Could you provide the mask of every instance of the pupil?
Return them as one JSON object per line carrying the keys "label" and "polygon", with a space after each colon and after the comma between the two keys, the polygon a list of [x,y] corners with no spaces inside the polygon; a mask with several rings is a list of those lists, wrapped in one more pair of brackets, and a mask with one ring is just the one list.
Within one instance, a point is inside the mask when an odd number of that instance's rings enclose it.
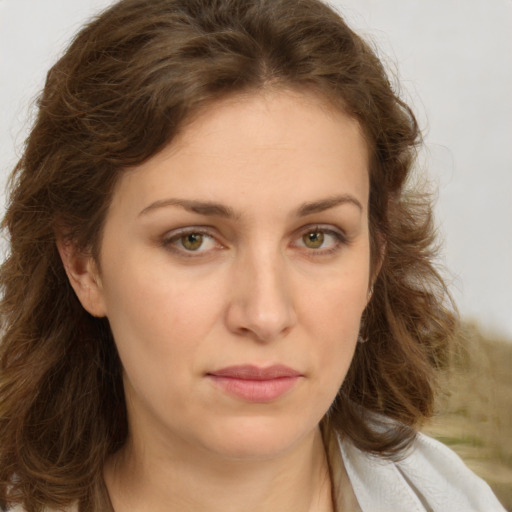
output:
{"label": "pupil", "polygon": [[324,240],[324,236],[323,233],[319,232],[311,232],[307,234],[306,234],[304,238],[305,238],[305,242],[308,247],[313,248],[318,248],[322,245]]}
{"label": "pupil", "polygon": [[202,244],[202,238],[203,238],[201,234],[189,234],[184,237],[183,236],[182,242],[184,247],[190,250],[195,250],[199,248]]}

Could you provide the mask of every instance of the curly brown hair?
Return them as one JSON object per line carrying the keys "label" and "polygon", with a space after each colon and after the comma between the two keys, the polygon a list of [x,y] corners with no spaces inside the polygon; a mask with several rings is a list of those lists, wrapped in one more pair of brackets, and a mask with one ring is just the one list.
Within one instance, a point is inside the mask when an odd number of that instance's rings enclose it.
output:
{"label": "curly brown hair", "polygon": [[84,27],[49,73],[38,103],[38,115],[21,158],[11,176],[9,205],[2,225],[10,239],[10,251],[1,269],[0,279],[3,295],[0,312],[3,336],[0,351],[0,500],[6,505],[21,502],[29,512],[42,510],[44,506],[62,507],[77,501],[83,510],[106,509],[95,493],[107,458],[124,444],[128,432],[120,363],[107,320],[90,316],[81,306],[69,283],[56,247],[56,233],[61,233],[79,249],[98,257],[103,224],[116,181],[125,168],[141,164],[167,145],[193,116],[203,108],[228,95],[279,86],[314,91],[360,123],[371,154],[369,216],[373,269],[381,265],[362,324],[367,343],[358,345],[350,370],[323,424],[324,433],[339,433],[361,449],[385,456],[397,456],[413,439],[417,425],[433,412],[434,370],[442,358],[455,323],[445,285],[432,263],[434,235],[430,197],[423,193],[410,194],[406,188],[420,136],[415,116],[393,90],[382,64],[368,44],[353,32],[336,12],[318,0],[121,0]]}

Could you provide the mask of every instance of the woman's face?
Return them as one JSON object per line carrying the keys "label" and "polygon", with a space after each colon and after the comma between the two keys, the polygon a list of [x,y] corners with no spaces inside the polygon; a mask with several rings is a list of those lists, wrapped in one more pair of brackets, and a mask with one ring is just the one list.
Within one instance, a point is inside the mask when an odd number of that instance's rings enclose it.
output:
{"label": "woman's face", "polygon": [[171,145],[139,167],[125,172],[118,184],[105,222],[96,290],[90,291],[91,312],[108,317],[124,370],[124,380],[131,435],[145,444],[158,443],[172,450],[192,449],[232,458],[270,457],[287,451],[314,433],[341,385],[353,357],[362,312],[367,304],[369,283],[368,178],[367,148],[356,121],[333,109],[313,95],[277,91],[225,99],[206,110]]}

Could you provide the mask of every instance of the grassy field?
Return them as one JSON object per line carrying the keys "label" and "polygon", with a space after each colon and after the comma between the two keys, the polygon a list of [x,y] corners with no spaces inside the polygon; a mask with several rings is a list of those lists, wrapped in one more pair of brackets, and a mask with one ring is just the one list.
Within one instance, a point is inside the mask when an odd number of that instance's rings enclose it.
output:
{"label": "grassy field", "polygon": [[469,467],[487,481],[507,510],[512,512],[512,342],[498,339],[492,340],[482,335],[474,325],[466,324],[461,328],[460,338],[447,371],[441,378],[441,388],[444,392],[439,401],[439,412],[423,430],[448,445],[461,456]]}

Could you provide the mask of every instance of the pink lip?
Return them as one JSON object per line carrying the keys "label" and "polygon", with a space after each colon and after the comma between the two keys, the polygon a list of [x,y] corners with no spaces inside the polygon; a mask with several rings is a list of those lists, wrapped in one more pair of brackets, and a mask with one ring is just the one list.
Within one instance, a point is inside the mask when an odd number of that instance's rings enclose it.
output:
{"label": "pink lip", "polygon": [[250,402],[257,402],[261,403],[270,402],[280,397],[292,389],[297,382],[302,376],[300,372],[283,365],[275,365],[268,367],[262,368],[252,365],[240,365],[225,368],[208,373],[207,376],[226,393]]}

